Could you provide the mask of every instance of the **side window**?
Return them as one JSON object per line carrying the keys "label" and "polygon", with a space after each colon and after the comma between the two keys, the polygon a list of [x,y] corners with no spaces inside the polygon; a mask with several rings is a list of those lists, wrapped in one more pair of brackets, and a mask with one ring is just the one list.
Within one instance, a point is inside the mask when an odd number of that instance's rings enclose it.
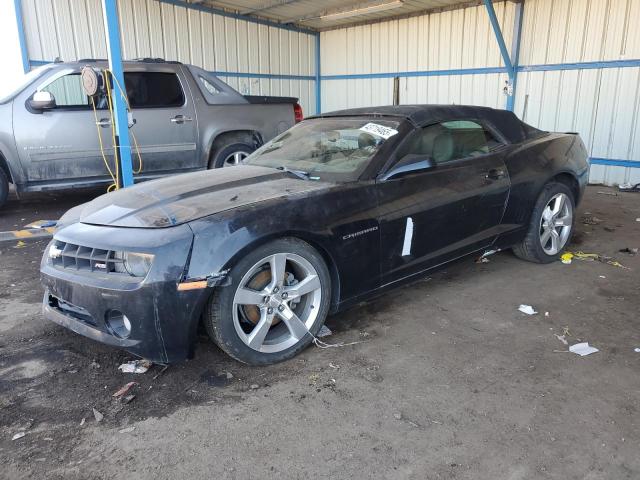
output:
{"label": "side window", "polygon": [[198,76],[199,81],[206,90],[208,92],[212,95],[215,95],[220,93],[221,91],[217,86],[213,84],[208,80],[201,76]]}
{"label": "side window", "polygon": [[468,120],[455,120],[436,124],[425,127],[404,145],[398,155],[399,159],[406,154],[418,154],[431,156],[437,164],[468,157],[473,157],[486,154],[502,144],[487,130],[483,126],[476,122]]}
{"label": "side window", "polygon": [[124,72],[127,94],[131,108],[169,108],[182,106],[185,102],[185,97],[180,83],[175,73],[162,72]]}
{"label": "side window", "polygon": [[[46,91],[51,93],[55,99],[57,108],[89,109],[91,106],[90,100],[84,92],[81,81],[80,73],[72,73],[56,79],[40,90]],[[99,101],[96,107],[100,108]]]}

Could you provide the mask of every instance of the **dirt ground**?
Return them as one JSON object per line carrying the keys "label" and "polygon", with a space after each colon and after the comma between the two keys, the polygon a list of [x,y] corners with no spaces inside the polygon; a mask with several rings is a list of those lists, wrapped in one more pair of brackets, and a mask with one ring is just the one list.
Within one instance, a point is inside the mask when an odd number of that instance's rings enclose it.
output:
{"label": "dirt ground", "polygon": [[[640,257],[618,252],[623,248],[640,246],[640,194],[603,195],[616,190],[591,186],[580,209],[572,251],[594,252],[615,258],[628,269],[604,263],[574,260],[572,264],[535,265],[518,260],[509,252],[496,253],[485,265],[466,258],[421,281],[329,319],[330,342],[362,341],[356,345],[322,350],[313,346],[289,362],[265,368],[250,368],[232,361],[202,336],[194,360],[161,370],[157,365],[145,374],[122,374],[116,367],[132,357],[44,321],[40,313],[39,260],[47,240],[33,241],[18,249],[15,242],[0,244],[0,478],[54,478],[75,479],[136,478],[157,480],[178,478],[487,479],[640,479],[640,352],[633,351],[640,346]],[[34,220],[55,218],[64,210],[96,193],[76,192],[71,195],[34,195],[19,205],[15,201],[0,211],[0,231],[11,230]],[[564,334],[570,344],[587,341],[601,351],[584,358],[574,354],[555,336]],[[134,399],[128,404],[111,398],[115,391],[132,380]],[[529,317],[517,311],[519,304],[531,304],[541,313]],[[97,423],[92,408],[105,417]]]}

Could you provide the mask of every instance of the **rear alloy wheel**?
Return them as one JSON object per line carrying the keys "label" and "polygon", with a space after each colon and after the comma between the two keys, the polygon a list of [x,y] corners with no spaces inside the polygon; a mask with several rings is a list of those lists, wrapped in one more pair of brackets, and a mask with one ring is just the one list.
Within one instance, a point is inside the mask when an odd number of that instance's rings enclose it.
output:
{"label": "rear alloy wheel", "polygon": [[215,149],[210,159],[208,169],[229,167],[241,165],[244,161],[255,149],[253,146],[240,142],[232,138],[231,138],[215,147]]}
{"label": "rear alloy wheel", "polygon": [[231,270],[232,286],[220,288],[211,301],[205,322],[210,336],[223,350],[238,360],[248,364],[265,365],[291,358],[308,345],[324,322],[328,310],[330,291],[330,277],[322,257],[306,243],[295,239],[281,239],[266,245],[249,254]]}
{"label": "rear alloy wheel", "polygon": [[541,193],[537,201],[532,214],[528,232],[523,242],[513,248],[514,253],[521,258],[538,263],[549,263],[558,259],[563,250],[570,240],[573,228],[574,214],[574,200],[572,192],[566,185],[556,182],[547,184]]}

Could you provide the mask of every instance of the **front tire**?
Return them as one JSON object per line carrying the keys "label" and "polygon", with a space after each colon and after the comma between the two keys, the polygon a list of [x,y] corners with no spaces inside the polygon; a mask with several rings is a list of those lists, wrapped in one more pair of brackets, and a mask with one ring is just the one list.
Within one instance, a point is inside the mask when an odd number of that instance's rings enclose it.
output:
{"label": "front tire", "polygon": [[292,358],[309,345],[323,324],[329,309],[331,290],[331,277],[322,256],[306,242],[291,238],[283,238],[261,246],[244,257],[228,272],[232,280],[230,286],[219,288],[212,297],[205,312],[205,326],[210,337],[224,351],[238,361],[253,365],[268,365]]}
{"label": "front tire", "polygon": [[514,254],[525,260],[538,263],[550,263],[559,259],[565,246],[569,243],[573,232],[575,201],[572,191],[565,185],[561,183],[551,182],[544,187],[537,200],[532,213],[528,232],[522,243],[513,247]]}

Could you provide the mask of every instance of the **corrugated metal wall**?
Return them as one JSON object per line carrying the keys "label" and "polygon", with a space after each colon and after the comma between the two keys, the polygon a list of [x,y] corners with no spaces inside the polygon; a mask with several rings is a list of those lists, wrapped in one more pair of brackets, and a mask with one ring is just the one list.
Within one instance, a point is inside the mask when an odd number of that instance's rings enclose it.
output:
{"label": "corrugated metal wall", "polygon": [[[264,25],[153,0],[119,0],[119,8],[124,58],[158,57],[193,64],[211,71],[306,76],[315,76],[315,36],[308,34]],[[101,4],[100,0],[22,0],[26,40],[30,60],[50,61],[58,57],[66,61],[82,58],[106,58],[107,54]],[[220,77],[243,94],[298,96],[305,112],[315,112],[315,84],[314,80],[266,78]]]}
{"label": "corrugated metal wall", "polygon": [[[640,67],[524,72],[519,73],[515,112],[527,122],[546,130],[580,132],[592,158],[640,161]],[[521,65],[534,65],[640,59],[640,0],[526,0],[520,60]],[[594,183],[618,184],[628,182],[640,183],[640,169],[609,165],[591,165],[590,179]]]}
{"label": "corrugated metal wall", "polygon": [[[321,33],[322,75],[352,75],[495,67],[504,66],[484,5],[416,17],[330,31]],[[587,145],[591,157],[598,159],[640,161],[640,67],[606,68],[576,70],[565,64],[560,71],[522,71],[518,76],[515,112],[527,122],[542,129],[560,131],[578,131]],[[525,0],[520,65],[525,66],[636,59],[640,59],[640,0]],[[400,103],[465,103],[504,108],[506,99],[502,92],[507,74],[488,74],[433,76],[410,76],[400,79]],[[322,80],[322,111],[359,106],[392,104],[393,78],[340,79]],[[627,182],[640,182],[640,169],[610,165],[591,165],[591,182],[615,184]],[[515,9],[513,2],[496,2],[494,6],[507,46],[511,46]]]}
{"label": "corrugated metal wall", "polygon": [[[400,72],[434,71],[498,67],[502,65],[499,49],[484,6],[472,7],[372,24],[322,32],[321,37],[322,76]],[[471,103],[495,107],[504,105],[505,98],[502,91],[507,74],[482,74],[400,78],[400,103]],[[388,104],[392,102],[393,78],[379,79],[323,80],[322,111],[340,108]],[[512,2],[495,3],[496,13],[505,33],[505,41],[510,45],[515,8]]]}

